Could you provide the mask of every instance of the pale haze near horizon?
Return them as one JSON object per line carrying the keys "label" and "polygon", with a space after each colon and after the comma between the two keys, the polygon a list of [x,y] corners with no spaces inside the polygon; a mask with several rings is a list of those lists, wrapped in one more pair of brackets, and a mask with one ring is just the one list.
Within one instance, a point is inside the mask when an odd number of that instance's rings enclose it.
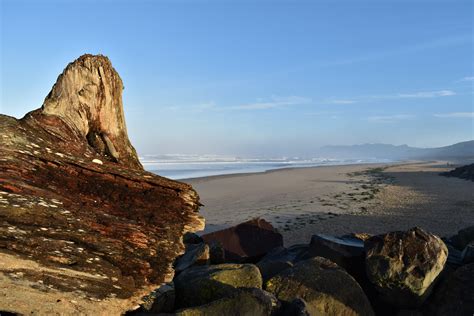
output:
{"label": "pale haze near horizon", "polygon": [[345,145],[365,143],[386,143],[425,147],[443,146],[474,138],[473,71],[473,1],[273,1],[21,1],[1,0],[1,113],[19,117],[39,106],[66,65],[84,53],[103,54],[109,57],[125,83],[124,104],[129,135],[140,155],[177,153],[252,156],[289,156],[310,155],[323,145]]}

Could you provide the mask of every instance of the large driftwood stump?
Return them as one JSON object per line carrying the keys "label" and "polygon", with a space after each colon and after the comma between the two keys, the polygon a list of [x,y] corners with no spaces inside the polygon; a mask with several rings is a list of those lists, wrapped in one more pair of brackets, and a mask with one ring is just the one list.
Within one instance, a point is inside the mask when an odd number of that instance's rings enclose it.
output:
{"label": "large driftwood stump", "polygon": [[204,220],[198,215],[199,197],[189,185],[157,176],[143,170],[136,153],[127,136],[121,96],[123,87],[120,77],[105,56],[84,55],[67,66],[46,98],[42,108],[29,113],[21,120],[0,114],[0,311],[47,314],[52,313],[119,314],[136,306],[141,296],[173,278],[172,262],[183,250],[182,237],[185,232],[204,229]]}

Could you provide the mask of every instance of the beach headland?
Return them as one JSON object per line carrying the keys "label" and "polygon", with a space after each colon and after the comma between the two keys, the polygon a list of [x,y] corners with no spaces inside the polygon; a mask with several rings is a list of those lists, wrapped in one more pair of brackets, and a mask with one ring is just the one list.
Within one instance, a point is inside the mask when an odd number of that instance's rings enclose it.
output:
{"label": "beach headland", "polygon": [[454,234],[461,228],[474,223],[474,182],[439,176],[440,172],[451,170],[453,166],[443,161],[433,162],[406,162],[394,164],[371,164],[328,166],[274,170],[262,173],[226,175],[183,180],[195,188],[199,194],[204,205],[200,212],[206,219],[206,233],[243,222],[254,217],[261,217],[271,222],[284,236],[285,245],[308,242],[313,234],[318,233],[340,235],[356,232],[364,232],[373,234],[419,226],[441,236]]}

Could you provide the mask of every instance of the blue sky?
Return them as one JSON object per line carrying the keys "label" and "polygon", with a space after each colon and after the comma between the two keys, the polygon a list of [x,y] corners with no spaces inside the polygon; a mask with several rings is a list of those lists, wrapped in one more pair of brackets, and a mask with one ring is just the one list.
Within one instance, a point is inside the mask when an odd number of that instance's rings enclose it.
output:
{"label": "blue sky", "polygon": [[103,54],[108,56],[124,81],[124,104],[130,138],[140,154],[179,153],[250,155],[310,155],[320,146],[329,144],[388,143],[430,147],[446,145],[474,138],[473,71],[473,1],[436,1],[198,1],[41,1],[1,0],[1,113],[19,117],[40,106],[59,74],[68,63],[84,53]]}

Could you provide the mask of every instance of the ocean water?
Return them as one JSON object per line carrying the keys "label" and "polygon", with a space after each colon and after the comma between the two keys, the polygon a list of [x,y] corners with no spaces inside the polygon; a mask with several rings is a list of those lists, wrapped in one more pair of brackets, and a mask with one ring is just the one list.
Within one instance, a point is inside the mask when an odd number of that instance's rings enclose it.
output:
{"label": "ocean water", "polygon": [[263,172],[271,170],[286,168],[311,167],[330,165],[339,165],[368,163],[391,162],[387,160],[375,159],[332,159],[319,157],[306,159],[297,157],[265,158],[245,158],[225,156],[207,155],[187,155],[176,154],[172,155],[151,155],[139,157],[145,169],[156,174],[173,179],[186,179],[210,176],[247,173]]}

